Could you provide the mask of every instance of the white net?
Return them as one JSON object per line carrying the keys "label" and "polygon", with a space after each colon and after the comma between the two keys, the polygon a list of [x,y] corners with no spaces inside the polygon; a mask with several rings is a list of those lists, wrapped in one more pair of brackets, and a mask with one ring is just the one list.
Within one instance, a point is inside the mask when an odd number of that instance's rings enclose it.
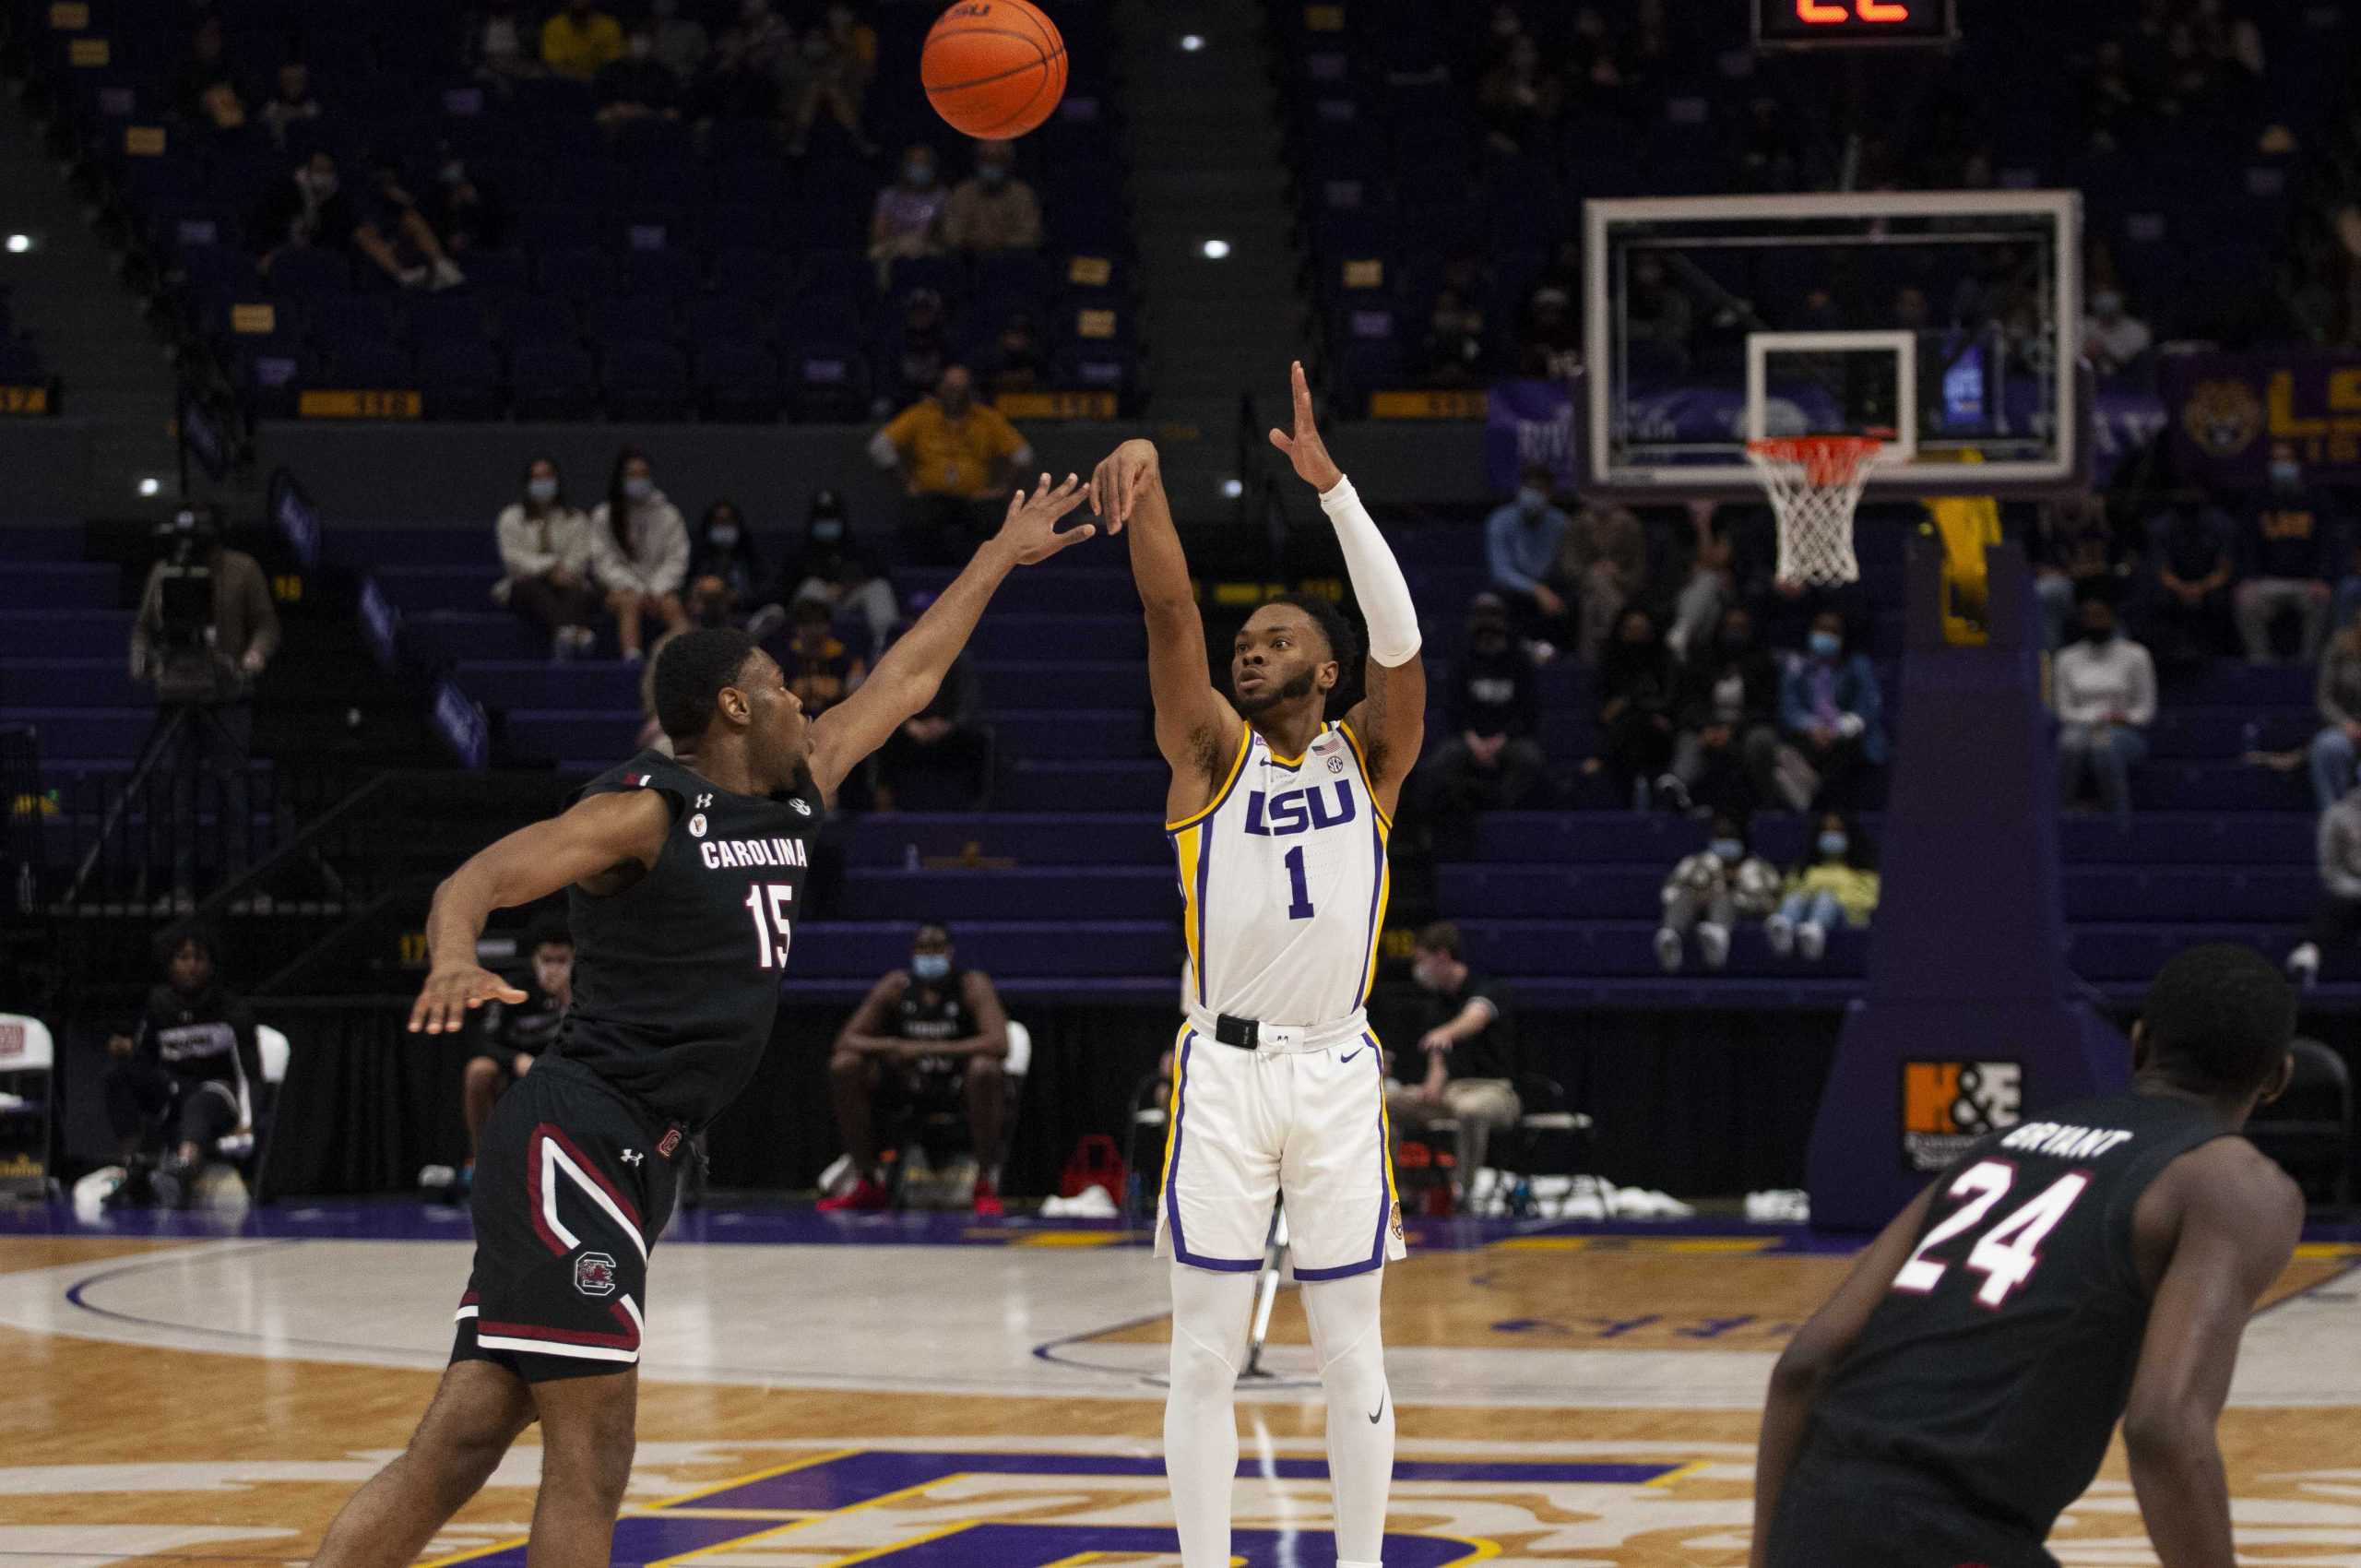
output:
{"label": "white net", "polygon": [[1778,535],[1777,576],[1783,580],[1824,586],[1857,581],[1861,574],[1854,548],[1854,517],[1869,473],[1883,454],[1883,442],[1870,437],[1824,436],[1750,440],[1746,452],[1762,478],[1774,511]]}

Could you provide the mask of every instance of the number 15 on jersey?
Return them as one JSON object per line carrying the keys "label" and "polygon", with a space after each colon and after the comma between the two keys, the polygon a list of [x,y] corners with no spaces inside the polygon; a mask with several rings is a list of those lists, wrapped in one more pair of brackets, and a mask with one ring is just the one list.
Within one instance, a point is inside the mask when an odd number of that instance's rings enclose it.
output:
{"label": "number 15 on jersey", "polygon": [[758,967],[783,969],[787,967],[791,939],[793,885],[786,884],[758,884],[751,885],[745,903],[756,930]]}

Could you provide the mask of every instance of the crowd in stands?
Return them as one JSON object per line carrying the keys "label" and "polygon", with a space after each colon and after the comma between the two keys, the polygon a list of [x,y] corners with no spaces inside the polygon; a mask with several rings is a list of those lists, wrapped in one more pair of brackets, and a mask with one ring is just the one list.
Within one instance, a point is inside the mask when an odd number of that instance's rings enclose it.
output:
{"label": "crowd in stands", "polygon": [[[101,12],[110,55],[99,69],[68,69],[59,32],[59,105],[134,246],[139,276],[180,318],[187,350],[259,415],[291,414],[306,387],[418,388],[427,418],[858,420],[884,416],[933,385],[953,361],[973,364],[985,394],[1049,389],[1128,394],[1136,378],[1120,155],[1102,93],[1109,50],[1080,50],[1062,114],[1022,144],[951,138],[916,94],[870,94],[881,56],[913,65],[927,18],[908,6],[765,0],[421,0],[418,8],[326,8],[263,0],[255,4]],[[1069,31],[1093,44],[1105,18],[1084,14]],[[162,139],[126,152],[126,125]]]}

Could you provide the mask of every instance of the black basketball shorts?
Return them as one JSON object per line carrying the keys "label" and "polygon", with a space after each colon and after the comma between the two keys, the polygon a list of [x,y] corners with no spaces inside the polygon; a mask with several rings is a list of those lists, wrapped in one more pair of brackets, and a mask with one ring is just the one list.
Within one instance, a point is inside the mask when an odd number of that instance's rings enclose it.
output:
{"label": "black basketball shorts", "polygon": [[675,1201],[678,1159],[688,1157],[684,1134],[641,1111],[576,1063],[546,1056],[500,1098],[482,1134],[470,1195],[476,1242],[472,1273],[458,1308],[452,1360],[492,1360],[531,1382],[619,1372],[638,1362],[647,1301],[647,1262]]}
{"label": "black basketball shorts", "polygon": [[1894,1485],[1888,1466],[1861,1466],[1809,1455],[1797,1464],[1781,1495],[1767,1560],[1770,1568],[2057,1568],[2056,1559],[2025,1531],[1952,1501],[1936,1485]]}

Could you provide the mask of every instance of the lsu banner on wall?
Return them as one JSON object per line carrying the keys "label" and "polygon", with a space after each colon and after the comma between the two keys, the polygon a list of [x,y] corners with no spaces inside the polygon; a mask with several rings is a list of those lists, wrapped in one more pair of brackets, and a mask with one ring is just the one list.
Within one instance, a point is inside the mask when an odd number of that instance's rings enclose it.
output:
{"label": "lsu banner on wall", "polygon": [[2232,488],[2262,484],[2272,443],[2279,439],[2293,441],[2311,481],[2331,485],[2361,484],[2361,355],[2298,351],[2278,354],[2209,355],[2163,361],[2161,380],[2177,466],[2185,480]]}

